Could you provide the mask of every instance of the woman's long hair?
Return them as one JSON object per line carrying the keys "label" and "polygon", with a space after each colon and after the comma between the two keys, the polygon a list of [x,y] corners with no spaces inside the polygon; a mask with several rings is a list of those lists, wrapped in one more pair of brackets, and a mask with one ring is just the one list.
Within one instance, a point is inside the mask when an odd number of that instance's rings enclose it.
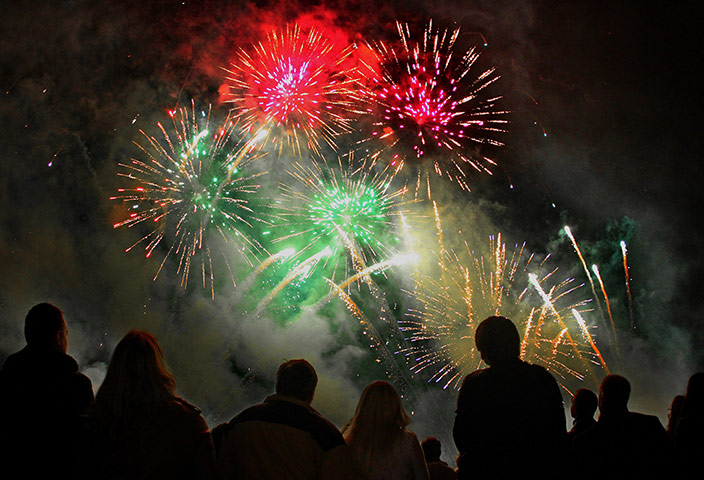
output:
{"label": "woman's long hair", "polygon": [[94,412],[97,421],[111,431],[127,429],[135,422],[145,418],[162,402],[173,399],[175,395],[175,380],[167,368],[161,348],[154,336],[147,332],[132,330],[121,340],[114,350],[106,376],[96,396]]}
{"label": "woman's long hair", "polygon": [[375,381],[365,388],[360,398],[355,414],[343,431],[343,435],[350,449],[360,468],[368,472],[375,472],[386,471],[393,462],[393,452],[402,436],[404,431],[410,420],[402,405],[400,396],[394,387],[386,381]]}

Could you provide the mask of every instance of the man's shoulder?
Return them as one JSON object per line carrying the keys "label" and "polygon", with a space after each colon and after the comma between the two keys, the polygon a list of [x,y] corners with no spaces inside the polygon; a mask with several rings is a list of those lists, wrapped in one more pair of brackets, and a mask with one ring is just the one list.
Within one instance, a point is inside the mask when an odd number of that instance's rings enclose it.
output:
{"label": "man's shoulder", "polygon": [[78,374],[78,365],[75,359],[66,353],[51,351],[37,351],[25,346],[25,348],[7,357],[2,368],[3,374],[7,379],[12,378],[21,381],[22,377],[30,376],[33,378],[41,378],[45,379],[56,378],[70,378]]}
{"label": "man's shoulder", "polygon": [[462,389],[466,386],[470,386],[474,384],[486,381],[491,375],[489,367],[488,368],[480,369],[470,373],[466,375],[462,383]]}
{"label": "man's shoulder", "polygon": [[655,430],[659,431],[664,429],[660,420],[657,416],[651,415],[635,412],[629,412],[628,415],[629,422],[633,425],[651,431]]}
{"label": "man's shoulder", "polygon": [[229,431],[238,425],[250,422],[257,422],[288,427],[304,432],[317,442],[324,451],[344,444],[344,440],[337,427],[317,412],[311,408],[287,401],[268,399],[263,403],[252,406],[244,410],[233,418],[229,423]]}
{"label": "man's shoulder", "polygon": [[644,422],[651,422],[655,421],[660,422],[657,416],[637,412],[629,411],[627,415],[629,419],[633,421]]}

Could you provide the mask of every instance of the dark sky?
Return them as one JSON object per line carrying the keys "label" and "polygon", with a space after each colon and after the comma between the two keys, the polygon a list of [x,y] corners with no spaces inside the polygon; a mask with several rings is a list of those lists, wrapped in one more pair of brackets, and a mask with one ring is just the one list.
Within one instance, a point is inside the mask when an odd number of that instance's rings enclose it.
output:
{"label": "dark sky", "polygon": [[[133,233],[111,228],[120,212],[108,199],[119,185],[117,163],[132,156],[139,128],[152,128],[168,110],[192,97],[218,105],[222,73],[236,47],[258,39],[266,25],[278,26],[305,16],[329,22],[353,40],[393,39],[395,19],[421,25],[430,18],[449,27],[454,21],[467,33],[458,43],[469,46],[482,34],[488,42],[481,61],[495,65],[502,78],[497,83],[511,122],[504,147],[493,154],[500,166],[492,177],[473,177],[471,194],[450,188],[439,197],[460,223],[476,208],[506,235],[543,251],[551,251],[575,277],[582,268],[560,229],[569,223],[588,257],[610,275],[607,284],[624,314],[623,281],[618,240],[626,236],[640,333],[630,339],[624,370],[647,388],[651,378],[661,403],[682,390],[688,375],[703,367],[701,314],[702,232],[696,214],[702,207],[701,132],[701,19],[693,2],[670,3],[583,1],[517,1],[359,2],[349,0],[334,8],[323,2],[117,2],[72,1],[4,2],[0,31],[0,303],[0,358],[20,347],[22,316],[37,301],[51,301],[63,308],[72,327],[72,354],[91,365],[98,380],[109,356],[108,349],[131,327],[155,330],[178,377],[202,378],[197,363],[220,362],[232,338],[266,338],[277,354],[262,355],[257,367],[274,369],[287,349],[266,326],[242,326],[230,317],[235,299],[192,295],[180,306],[173,306],[173,279],[151,280],[156,266],[138,254],[124,254],[124,248],[135,241]],[[332,417],[342,420],[354,404],[358,386],[335,378],[353,376],[348,360],[326,357],[318,345],[331,339],[318,329],[314,342],[306,329],[321,327],[312,319],[297,331],[311,358],[319,358],[337,392],[347,392],[353,400],[341,402],[328,398]],[[209,382],[183,381],[183,389],[220,419],[229,415],[222,411],[261,393],[242,394],[225,385],[227,374]],[[643,403],[662,416],[667,406]],[[238,400],[230,403],[212,398],[234,394]]]}

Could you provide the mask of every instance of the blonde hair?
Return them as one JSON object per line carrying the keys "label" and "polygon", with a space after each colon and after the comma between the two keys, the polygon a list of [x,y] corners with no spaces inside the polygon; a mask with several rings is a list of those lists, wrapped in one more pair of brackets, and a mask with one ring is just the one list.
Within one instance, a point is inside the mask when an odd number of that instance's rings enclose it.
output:
{"label": "blonde hair", "polygon": [[162,350],[154,336],[147,332],[132,330],[120,341],[114,350],[106,376],[96,396],[95,409],[95,416],[103,425],[111,430],[129,428],[130,423],[144,417],[154,410],[159,404],[175,397],[175,381],[165,362]]}
{"label": "blonde hair", "polygon": [[402,405],[400,396],[396,389],[389,383],[385,381],[375,381],[367,386],[362,393],[355,414],[343,431],[343,435],[359,467],[366,472],[377,471],[384,471],[393,459],[391,454],[402,436],[404,431],[410,420]]}

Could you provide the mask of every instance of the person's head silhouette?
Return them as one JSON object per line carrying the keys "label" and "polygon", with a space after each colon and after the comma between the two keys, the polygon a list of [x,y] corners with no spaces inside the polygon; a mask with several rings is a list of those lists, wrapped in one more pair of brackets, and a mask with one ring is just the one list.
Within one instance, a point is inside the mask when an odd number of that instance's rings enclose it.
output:
{"label": "person's head silhouette", "polygon": [[61,310],[52,304],[48,303],[40,303],[31,308],[26,316],[24,332],[27,345],[38,350],[55,350],[66,354],[68,343],[67,336],[68,330]]}
{"label": "person's head silhouette", "polygon": [[303,359],[289,360],[281,364],[277,372],[277,376],[275,390],[277,394],[292,397],[310,404],[313,400],[318,379],[314,368],[309,362]]}
{"label": "person's head silhouette", "polygon": [[591,390],[584,388],[580,388],[575,393],[574,397],[572,398],[570,412],[572,417],[576,420],[586,420],[593,419],[593,417],[598,405],[598,399],[596,394]]}
{"label": "person's head silhouette", "polygon": [[500,316],[491,316],[482,321],[477,328],[475,335],[475,341],[482,358],[488,365],[494,366],[520,359],[520,336],[516,327],[511,320]]}
{"label": "person's head silhouette", "polygon": [[630,382],[623,376],[611,374],[607,376],[602,380],[599,391],[599,405],[600,415],[617,415],[628,411],[628,405],[631,389]]}
{"label": "person's head silhouette", "polygon": [[427,463],[440,461],[441,451],[441,442],[435,437],[429,436],[422,441],[421,446],[423,450],[425,458]]}

